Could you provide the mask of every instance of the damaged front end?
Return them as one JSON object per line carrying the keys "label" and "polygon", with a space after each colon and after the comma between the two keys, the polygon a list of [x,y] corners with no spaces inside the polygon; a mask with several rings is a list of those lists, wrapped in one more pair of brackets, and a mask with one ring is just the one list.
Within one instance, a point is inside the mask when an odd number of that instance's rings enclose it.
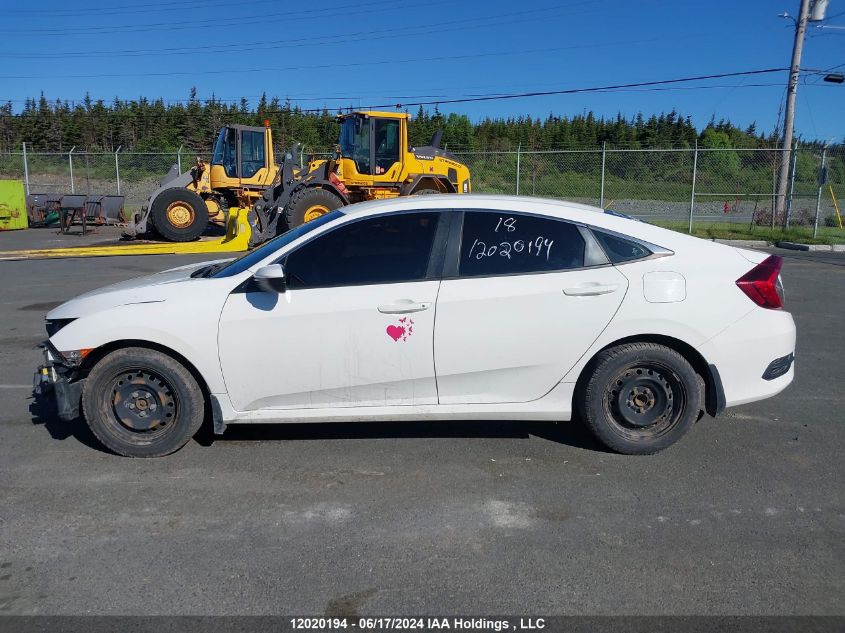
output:
{"label": "damaged front end", "polygon": [[71,352],[59,353],[48,340],[40,345],[44,355],[44,363],[38,367],[33,379],[33,392],[36,397],[49,397],[54,394],[59,419],[70,421],[79,417],[82,392],[85,380],[80,368],[83,360],[90,350],[78,350]]}

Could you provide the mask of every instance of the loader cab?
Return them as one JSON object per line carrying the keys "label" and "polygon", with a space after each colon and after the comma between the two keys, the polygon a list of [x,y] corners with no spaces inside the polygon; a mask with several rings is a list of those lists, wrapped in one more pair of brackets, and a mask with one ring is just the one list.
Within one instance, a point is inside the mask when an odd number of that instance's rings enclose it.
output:
{"label": "loader cab", "polygon": [[393,182],[399,179],[402,168],[403,158],[407,144],[407,113],[386,113],[357,112],[339,117],[341,125],[339,144],[344,165],[344,178],[362,179],[362,183]]}
{"label": "loader cab", "polygon": [[211,162],[211,179],[213,188],[236,186],[266,186],[275,176],[275,162],[273,158],[272,137],[269,127],[252,127],[236,125],[230,125],[221,129],[216,142]]}

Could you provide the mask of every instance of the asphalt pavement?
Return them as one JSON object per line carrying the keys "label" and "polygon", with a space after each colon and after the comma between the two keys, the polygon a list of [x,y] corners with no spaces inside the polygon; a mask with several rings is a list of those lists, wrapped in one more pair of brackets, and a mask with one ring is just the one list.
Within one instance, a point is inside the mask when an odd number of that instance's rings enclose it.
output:
{"label": "asphalt pavement", "polygon": [[210,257],[161,256],[0,262],[0,614],[528,614],[845,614],[845,483],[843,387],[845,340],[845,254],[779,252],[787,258],[784,274],[788,305],[799,325],[795,384],[776,398],[730,410],[718,419],[704,417],[678,445],[653,457],[626,457],[605,452],[576,423],[456,422],[276,425],[230,428],[222,438],[192,442],[171,457],[134,461],[104,452],[82,423],[64,423],[31,399],[31,375],[40,358],[36,345],[44,338],[43,315],[53,306],[93,287]]}

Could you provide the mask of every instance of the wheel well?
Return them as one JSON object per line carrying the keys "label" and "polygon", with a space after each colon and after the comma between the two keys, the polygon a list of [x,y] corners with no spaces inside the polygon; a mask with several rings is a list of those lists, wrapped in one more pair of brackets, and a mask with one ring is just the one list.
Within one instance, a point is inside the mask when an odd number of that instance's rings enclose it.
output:
{"label": "wheel well", "polygon": [[292,194],[291,198],[301,191],[310,190],[324,190],[336,196],[341,202],[343,206],[349,205],[349,200],[335,185],[328,181],[320,181],[318,182],[309,184],[299,188]]}
{"label": "wheel well", "polygon": [[721,383],[717,385],[706,360],[695,348],[681,340],[669,336],[654,334],[646,334],[627,337],[613,341],[596,352],[582,370],[576,383],[576,393],[582,393],[591,374],[597,358],[600,353],[610,348],[629,343],[653,343],[662,345],[671,349],[683,356],[701,378],[704,384],[704,394],[705,410],[713,416],[719,409],[719,392],[721,388]]}
{"label": "wheel well", "polygon": [[154,350],[169,356],[184,366],[193,376],[202,390],[204,403],[206,408],[206,416],[211,415],[211,404],[210,391],[204,378],[192,363],[186,358],[177,352],[163,345],[144,340],[125,339],[110,342],[92,351],[85,359],[79,370],[80,377],[86,377],[93,367],[108,354],[119,349],[130,347],[136,347]]}
{"label": "wheel well", "polygon": [[408,192],[408,195],[413,195],[413,193],[421,189],[436,189],[442,193],[452,193],[456,192],[454,186],[446,177],[424,176],[412,184],[412,186]]}

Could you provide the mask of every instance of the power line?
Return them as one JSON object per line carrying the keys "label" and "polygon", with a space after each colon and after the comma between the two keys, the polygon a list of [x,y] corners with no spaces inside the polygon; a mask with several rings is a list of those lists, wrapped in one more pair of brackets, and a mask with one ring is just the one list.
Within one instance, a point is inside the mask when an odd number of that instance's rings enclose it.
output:
{"label": "power line", "polygon": [[[18,15],[22,16],[37,15],[40,20],[46,17],[57,17],[64,18],[70,16],[82,15],[92,13],[99,15],[117,15],[172,11],[181,11],[213,8],[223,6],[232,7],[232,0],[219,0],[217,1],[196,1],[180,2],[175,5],[171,2],[162,4],[136,4],[99,7],[87,7],[67,9],[51,9],[49,13],[42,9],[29,10],[25,9],[12,9],[3,11],[5,15]],[[273,0],[238,0],[238,6],[273,3]]]}
{"label": "power line", "polygon": [[[248,46],[239,43],[227,44],[218,44],[202,47],[202,55],[247,51],[280,49],[300,46],[304,43],[323,46],[354,42],[401,38],[417,35],[455,31],[464,31],[466,26],[452,20],[426,24],[387,33],[382,29],[327,36],[297,38],[271,44],[260,44]],[[72,54],[77,58],[125,57],[167,56],[180,53],[198,53],[197,47],[159,47],[150,49],[127,49],[123,50],[73,51],[27,54],[7,53],[4,57],[15,59],[63,59]],[[486,27],[527,21],[535,18],[523,16],[534,16],[539,13],[547,17],[551,13],[566,11],[568,7],[544,7],[544,8],[490,15],[479,18],[472,25],[478,27]],[[569,6],[590,3],[586,0]],[[652,38],[644,41],[656,41],[661,38]]]}
{"label": "power line", "polygon": [[[100,34],[136,32],[185,30],[195,28],[206,28],[220,25],[220,19],[207,19],[205,20],[192,20],[186,23],[174,24],[173,21],[143,24],[131,24],[85,27],[39,28],[38,33],[42,36]],[[320,19],[334,15],[340,10],[353,9],[359,12],[385,12],[384,3],[379,1],[372,1],[322,9],[314,9],[303,11],[289,11],[259,15],[243,16],[237,19],[226,21],[226,27],[273,23],[283,21],[296,21]],[[7,36],[16,35],[31,37],[30,32],[18,28],[11,31],[2,32]],[[451,0],[432,0],[427,6],[445,4]],[[406,10],[407,6],[393,7],[394,11]]]}
{"label": "power line", "polygon": [[[786,68],[765,69],[715,74],[673,79],[612,85],[606,86],[548,91],[539,91],[518,93],[506,95],[479,97],[468,97],[449,100],[396,104],[392,107],[439,105],[460,103],[511,99],[582,93],[599,92],[615,90],[682,83],[696,81],[767,74],[786,71]],[[390,105],[370,106],[374,108],[390,107]]]}
{"label": "power line", "polygon": [[830,16],[825,17],[825,22],[842,16],[845,15],[845,10],[841,12]]}
{"label": "power line", "polygon": [[[641,92],[682,91],[712,89],[731,89],[781,86],[780,82],[775,83],[731,84],[718,84],[695,86],[655,87],[609,90],[606,92]],[[472,93],[460,95],[450,94],[392,95],[372,95],[368,97],[388,100],[433,99],[439,104],[448,99],[468,97],[496,97],[509,93]],[[363,97],[350,95],[346,96],[273,97],[266,100],[301,102],[336,101],[349,103],[359,101]],[[210,97],[196,100],[202,104],[212,103],[230,106],[238,106],[242,99],[251,100],[261,99],[261,95],[246,95],[239,98]],[[158,97],[146,101],[150,103],[161,102],[168,106],[185,105],[192,103],[191,99]],[[48,105],[55,106],[75,107],[81,104],[82,99],[56,99],[47,101]],[[37,102],[32,98],[26,99],[7,99],[1,103],[22,103]],[[139,104],[136,99],[119,100],[123,104]],[[282,112],[283,110],[265,108],[262,112]],[[95,103],[107,101],[107,99],[91,99]]]}
{"label": "power line", "polygon": [[[383,110],[393,108],[397,109],[420,106],[436,106],[462,103],[517,99],[544,96],[620,91],[630,89],[672,85],[676,84],[733,77],[742,77],[769,74],[787,71],[788,67],[764,69],[713,74],[671,79],[567,89],[473,96],[465,96],[456,98],[394,103],[371,104],[359,107],[363,109]],[[301,113],[323,113],[327,108],[296,109]],[[272,110],[266,109],[261,112],[268,114],[273,114],[290,112],[290,110]],[[139,116],[139,113],[121,113],[127,116]],[[11,117],[21,117],[20,113],[2,116]],[[144,113],[150,116],[162,116],[157,113]],[[744,84],[750,88],[754,84]],[[118,114],[113,111],[106,111],[112,114]]]}
{"label": "power line", "polygon": [[449,55],[423,58],[391,59],[362,62],[351,62],[343,64],[333,63],[312,65],[262,68],[250,68],[172,71],[130,74],[124,72],[118,73],[31,75],[0,75],[0,79],[52,79],[56,78],[77,79],[144,77],[163,77],[234,74],[271,73],[275,72],[353,68],[425,62],[451,61],[519,55],[532,55],[565,51],[617,46],[621,44],[612,42],[587,45],[576,45],[538,49],[523,49],[459,55]]}

